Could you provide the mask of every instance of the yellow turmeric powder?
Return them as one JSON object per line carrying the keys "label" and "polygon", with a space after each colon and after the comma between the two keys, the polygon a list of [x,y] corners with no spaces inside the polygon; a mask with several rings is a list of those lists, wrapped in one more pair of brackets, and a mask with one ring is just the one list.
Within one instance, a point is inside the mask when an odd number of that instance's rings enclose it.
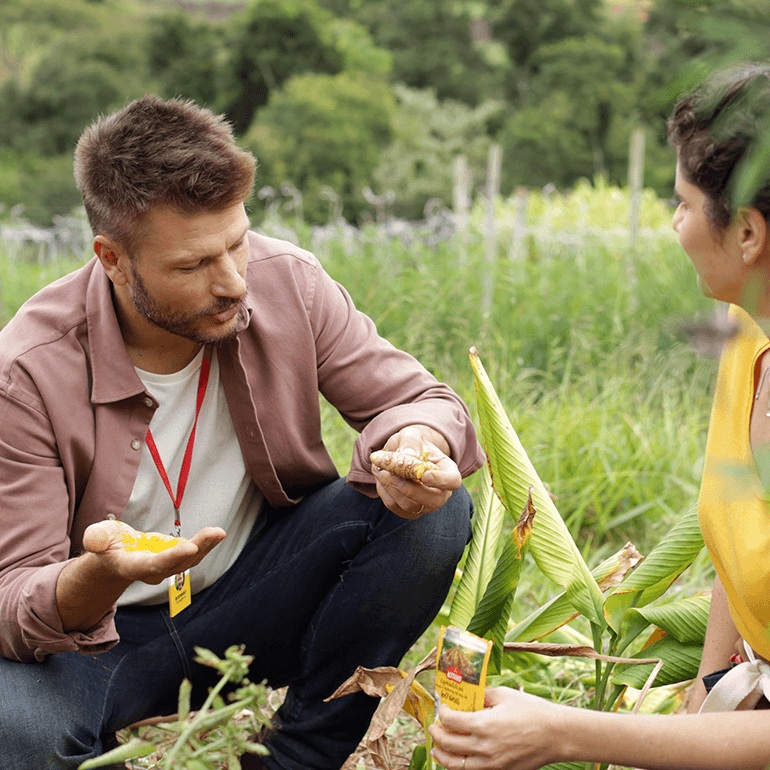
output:
{"label": "yellow turmeric powder", "polygon": [[159,553],[168,549],[180,543],[182,539],[178,538],[161,535],[141,533],[138,538],[128,533],[122,533],[122,541],[126,551],[150,551],[154,553]]}

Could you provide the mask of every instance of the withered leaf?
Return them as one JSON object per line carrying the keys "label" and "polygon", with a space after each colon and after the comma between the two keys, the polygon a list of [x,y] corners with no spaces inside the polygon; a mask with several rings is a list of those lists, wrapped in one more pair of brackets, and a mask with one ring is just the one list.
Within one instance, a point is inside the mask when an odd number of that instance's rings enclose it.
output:
{"label": "withered leaf", "polygon": [[619,585],[623,580],[629,571],[639,563],[644,557],[631,542],[627,542],[621,550],[611,559],[616,562],[614,568],[609,572],[602,576],[598,581],[599,586],[602,591],[606,591]]}
{"label": "withered leaf", "polygon": [[386,683],[394,686],[402,681],[402,676],[398,668],[392,667],[381,667],[373,669],[369,669],[359,666],[351,677],[341,684],[333,694],[324,700],[325,702],[357,692],[362,691],[373,697],[386,697],[388,693]]}
{"label": "withered leaf", "polygon": [[627,658],[603,655],[599,653],[590,646],[583,645],[558,644],[534,642],[505,642],[504,647],[504,652],[532,652],[553,657],[581,657],[617,663],[642,664],[657,663],[659,658],[650,659]]}

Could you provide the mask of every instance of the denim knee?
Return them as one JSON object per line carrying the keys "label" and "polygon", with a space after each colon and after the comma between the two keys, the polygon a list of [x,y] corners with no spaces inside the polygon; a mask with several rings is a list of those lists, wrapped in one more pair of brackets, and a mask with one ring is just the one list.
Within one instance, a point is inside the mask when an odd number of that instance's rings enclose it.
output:
{"label": "denim knee", "polygon": [[456,490],[445,504],[434,512],[418,519],[420,536],[428,542],[437,560],[445,559],[447,563],[452,563],[452,569],[461,558],[465,548],[471,539],[472,533],[471,521],[474,507],[470,495],[463,486]]}

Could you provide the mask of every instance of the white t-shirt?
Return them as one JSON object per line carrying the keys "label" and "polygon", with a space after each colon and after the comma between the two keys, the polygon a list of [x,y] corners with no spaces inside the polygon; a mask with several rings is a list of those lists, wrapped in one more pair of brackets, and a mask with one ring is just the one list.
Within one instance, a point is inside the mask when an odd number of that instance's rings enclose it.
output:
{"label": "white t-shirt", "polygon": [[[182,537],[190,538],[204,526],[220,526],[228,536],[190,571],[192,594],[210,585],[232,565],[247,540],[261,508],[262,497],[246,470],[220,379],[218,360],[213,352],[208,385],[198,420],[189,476],[180,509]],[[170,482],[173,493],[177,495],[179,473],[194,420],[199,378],[204,352],[203,347],[193,361],[179,372],[163,375],[136,369],[138,376],[159,405],[151,421],[150,429]],[[122,516],[123,521],[138,530],[174,535],[174,505],[145,442],[137,476],[129,502]],[[163,603],[169,600],[166,581],[157,586],[137,581],[127,589],[118,601],[118,605]]]}

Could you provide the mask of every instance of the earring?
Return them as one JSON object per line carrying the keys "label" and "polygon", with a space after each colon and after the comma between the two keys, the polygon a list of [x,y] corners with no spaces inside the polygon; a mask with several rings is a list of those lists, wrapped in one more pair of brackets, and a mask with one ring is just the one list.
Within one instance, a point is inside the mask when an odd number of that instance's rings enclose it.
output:
{"label": "earring", "polygon": [[742,258],[744,262],[744,263],[748,263],[749,257],[748,258],[747,254],[743,253]]}

